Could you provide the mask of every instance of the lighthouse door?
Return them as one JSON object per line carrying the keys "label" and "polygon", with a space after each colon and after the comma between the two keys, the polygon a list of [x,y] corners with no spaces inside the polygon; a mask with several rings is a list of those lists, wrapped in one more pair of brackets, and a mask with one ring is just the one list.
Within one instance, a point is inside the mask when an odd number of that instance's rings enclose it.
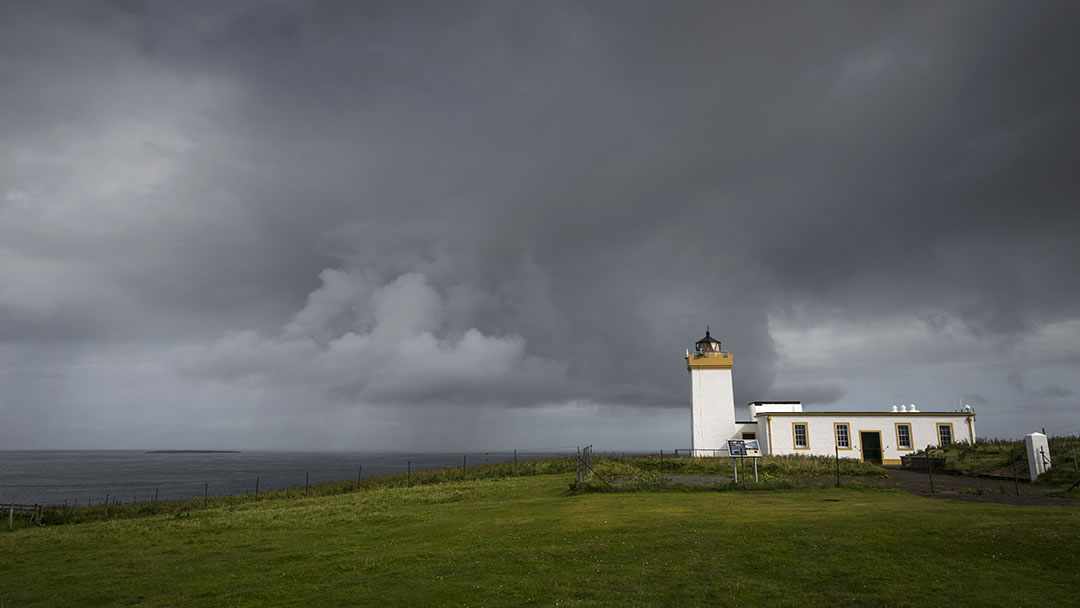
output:
{"label": "lighthouse door", "polygon": [[877,464],[882,464],[882,452],[881,435],[879,431],[860,431],[860,440],[863,460]]}

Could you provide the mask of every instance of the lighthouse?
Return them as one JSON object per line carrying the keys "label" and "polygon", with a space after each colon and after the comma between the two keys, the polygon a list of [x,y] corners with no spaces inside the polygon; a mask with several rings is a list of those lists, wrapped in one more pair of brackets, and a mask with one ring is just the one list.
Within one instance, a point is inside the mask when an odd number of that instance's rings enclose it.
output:
{"label": "lighthouse", "polygon": [[975,413],[970,406],[951,411],[924,411],[913,406],[892,406],[892,411],[856,410],[820,412],[804,411],[801,401],[753,401],[748,406],[750,421],[735,420],[732,376],[733,356],[722,349],[721,342],[713,337],[707,327],[705,336],[686,352],[686,367],[691,377],[691,455],[698,457],[729,456],[728,441],[733,440],[753,441],[763,455],[808,455],[847,458],[898,466],[921,445],[944,445],[960,442],[975,442]]}
{"label": "lighthouse", "polygon": [[735,418],[732,376],[733,354],[722,350],[720,341],[713,338],[708,328],[705,337],[695,343],[694,350],[686,353],[686,365],[691,377],[692,401],[691,424],[691,447],[693,456],[718,456],[722,450],[726,454],[728,440],[737,437],[737,427]]}

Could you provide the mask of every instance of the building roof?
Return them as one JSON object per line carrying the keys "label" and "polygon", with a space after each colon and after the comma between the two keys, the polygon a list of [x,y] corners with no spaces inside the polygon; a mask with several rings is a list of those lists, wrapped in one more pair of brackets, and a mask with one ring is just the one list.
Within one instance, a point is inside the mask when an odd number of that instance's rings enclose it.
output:
{"label": "building roof", "polygon": [[712,337],[709,329],[707,326],[705,337],[695,343],[695,346],[698,347],[705,345],[716,344],[718,348],[714,349],[710,347],[706,350],[720,350],[720,341]]}
{"label": "building roof", "polygon": [[940,411],[936,412],[926,411],[921,410],[916,412],[892,412],[866,411],[862,412],[852,411],[820,412],[761,412],[759,416],[868,416],[891,416],[895,417],[914,416],[974,416],[975,412],[952,411],[944,412]]}

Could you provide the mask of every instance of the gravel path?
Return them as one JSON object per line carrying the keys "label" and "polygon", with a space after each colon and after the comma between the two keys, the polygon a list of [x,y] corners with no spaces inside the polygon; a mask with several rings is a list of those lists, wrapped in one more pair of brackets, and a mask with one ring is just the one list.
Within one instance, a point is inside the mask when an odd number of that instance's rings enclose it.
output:
{"label": "gravel path", "polygon": [[1011,480],[1003,480],[943,474],[934,474],[934,494],[930,492],[929,475],[925,472],[919,472],[893,468],[888,468],[890,479],[859,480],[865,485],[877,485],[896,488],[922,496],[980,502],[992,502],[1019,505],[1050,506],[1080,506],[1080,500],[1053,497],[1046,494],[1052,489],[1022,481],[1016,484]]}

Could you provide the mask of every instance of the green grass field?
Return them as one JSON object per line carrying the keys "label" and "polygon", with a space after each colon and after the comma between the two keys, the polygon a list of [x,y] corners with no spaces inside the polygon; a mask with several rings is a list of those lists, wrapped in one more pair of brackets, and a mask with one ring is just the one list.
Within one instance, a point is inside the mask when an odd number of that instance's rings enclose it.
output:
{"label": "green grass field", "polygon": [[373,487],[354,493],[233,504],[181,513],[0,532],[0,608],[31,606],[297,606],[320,605],[395,606],[700,606],[805,606],[834,604],[875,606],[1032,605],[1072,605],[1080,588],[1080,509],[1069,507],[1020,507],[932,500],[885,490],[819,489],[778,492],[646,492],[567,494],[572,475],[554,474],[399,487]]}

